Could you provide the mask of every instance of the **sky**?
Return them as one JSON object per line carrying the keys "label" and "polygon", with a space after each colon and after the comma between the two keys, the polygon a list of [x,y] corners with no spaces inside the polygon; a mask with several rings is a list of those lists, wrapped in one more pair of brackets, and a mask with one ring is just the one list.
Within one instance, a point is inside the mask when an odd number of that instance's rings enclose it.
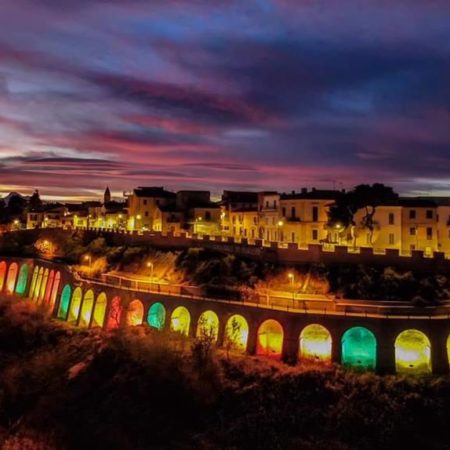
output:
{"label": "sky", "polygon": [[303,187],[348,188],[359,183],[384,182],[403,194],[450,195],[450,1],[446,0],[113,0],[0,0],[0,196],[12,190],[30,194],[37,187],[44,198],[80,199],[97,197],[108,185],[116,198],[137,186],[164,186],[169,189],[209,189],[215,195],[226,189],[292,191]]}

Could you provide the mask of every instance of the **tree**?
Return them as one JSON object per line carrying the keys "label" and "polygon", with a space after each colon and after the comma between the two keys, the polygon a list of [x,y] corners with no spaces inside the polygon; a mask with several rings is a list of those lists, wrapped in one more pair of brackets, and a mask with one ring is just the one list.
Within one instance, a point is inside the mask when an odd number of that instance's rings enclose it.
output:
{"label": "tree", "polygon": [[36,189],[32,195],[29,200],[29,207],[31,210],[40,208],[42,206],[42,202],[40,198],[39,191]]}
{"label": "tree", "polygon": [[371,185],[364,184],[356,186],[353,190],[342,194],[337,200],[335,204],[330,208],[328,225],[332,227],[341,226],[344,230],[349,228],[354,245],[356,241],[355,230],[356,224],[354,220],[355,213],[360,209],[364,209],[365,213],[360,225],[364,228],[368,229],[370,233],[370,242],[372,243],[374,229],[375,229],[374,217],[378,206],[385,204],[394,202],[398,199],[398,195],[394,192],[393,188],[379,183]]}

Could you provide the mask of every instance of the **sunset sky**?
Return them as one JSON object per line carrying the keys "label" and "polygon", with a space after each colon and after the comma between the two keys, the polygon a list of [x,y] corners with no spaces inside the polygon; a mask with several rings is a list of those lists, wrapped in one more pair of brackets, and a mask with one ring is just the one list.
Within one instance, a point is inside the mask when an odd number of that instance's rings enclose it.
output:
{"label": "sunset sky", "polygon": [[37,187],[46,198],[96,197],[108,184],[116,196],[138,185],[158,185],[173,189],[207,188],[217,194],[223,189],[275,189],[286,192],[306,186],[347,188],[356,183],[382,181],[406,194],[427,193],[450,195],[450,0],[342,0],[336,1],[300,0],[0,0],[0,196],[14,189],[28,194]]}

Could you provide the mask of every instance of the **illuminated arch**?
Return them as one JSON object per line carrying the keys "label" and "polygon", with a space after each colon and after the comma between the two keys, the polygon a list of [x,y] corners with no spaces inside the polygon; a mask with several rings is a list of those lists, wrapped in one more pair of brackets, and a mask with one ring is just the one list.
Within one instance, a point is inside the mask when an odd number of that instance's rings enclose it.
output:
{"label": "illuminated arch", "polygon": [[0,293],[3,289],[4,283],[5,282],[6,272],[7,266],[5,261],[1,261],[3,262],[0,262]]}
{"label": "illuminated arch", "polygon": [[280,359],[282,355],[282,351],[284,334],[282,326],[277,320],[270,319],[263,322],[260,326],[258,330],[256,354],[268,356],[273,358]]}
{"label": "illuminated arch", "polygon": [[148,312],[147,321],[150,327],[160,330],[164,328],[166,316],[166,312],[165,307],[160,303],[158,302],[153,304],[150,308]]}
{"label": "illuminated arch", "polygon": [[6,292],[9,294],[13,294],[15,290],[16,281],[18,272],[18,264],[16,263],[12,263],[9,268],[7,276],[6,285]]}
{"label": "illuminated arch", "polygon": [[134,326],[141,325],[143,321],[144,311],[144,307],[141,301],[136,299],[129,304],[127,309],[126,324],[130,326]]}
{"label": "illuminated arch", "polygon": [[78,286],[73,292],[67,321],[72,324],[76,324],[79,316],[82,298],[82,289]]}
{"label": "illuminated arch", "polygon": [[331,362],[332,340],[330,332],[323,326],[319,324],[310,324],[303,329],[300,335],[299,352],[300,360],[307,360],[319,362]]}
{"label": "illuminated arch", "polygon": [[109,309],[107,325],[106,325],[108,330],[117,329],[120,325],[121,317],[122,313],[121,298],[117,296],[112,299],[111,304]]}
{"label": "illuminated arch", "polygon": [[37,266],[35,266],[33,272],[32,279],[28,293],[29,298],[33,299],[35,287],[37,282],[39,267]]}
{"label": "illuminated arch", "polygon": [[16,293],[21,296],[25,295],[25,293],[27,286],[29,270],[28,264],[24,263],[21,267],[20,269],[16,287]]}
{"label": "illuminated arch", "polygon": [[68,284],[64,286],[61,296],[57,316],[59,319],[66,320],[68,313],[71,296],[71,286]]}
{"label": "illuminated arch", "polygon": [[44,272],[41,284],[38,298],[38,302],[41,303],[44,299],[45,294],[49,276],[49,270],[47,267],[44,271]]}
{"label": "illuminated arch", "polygon": [[33,300],[38,300],[40,291],[41,284],[42,284],[44,269],[43,267],[40,267],[38,273],[37,279],[35,285],[33,295]]}
{"label": "illuminated arch", "polygon": [[244,352],[246,351],[249,331],[248,323],[244,317],[240,315],[232,315],[228,320],[226,324],[224,338],[224,347]]}
{"label": "illuminated arch", "polygon": [[53,309],[56,302],[58,291],[61,280],[61,274],[58,270],[58,272],[56,272],[52,288],[52,290],[50,298],[50,309]]}
{"label": "illuminated arch", "polygon": [[450,334],[447,339],[447,355],[449,364],[450,366]]}
{"label": "illuminated arch", "polygon": [[173,312],[171,316],[171,330],[178,333],[188,336],[189,332],[190,324],[190,320],[191,320],[189,311],[183,306],[178,306]]}
{"label": "illuminated arch", "polygon": [[420,374],[431,373],[431,345],[429,339],[423,332],[413,329],[408,329],[399,334],[395,342],[395,351],[396,369],[397,373],[412,374]]}
{"label": "illuminated arch", "polygon": [[99,294],[95,303],[95,304],[92,323],[92,327],[103,327],[105,316],[107,304],[107,298],[106,294],[103,292]]}
{"label": "illuminated arch", "polygon": [[92,314],[94,305],[94,293],[92,290],[88,290],[84,295],[83,301],[82,303],[80,316],[79,323],[80,328],[87,328],[89,327]]}
{"label": "illuminated arch", "polygon": [[210,310],[203,312],[200,316],[198,320],[197,327],[197,337],[201,339],[209,339],[214,342],[217,342],[219,329],[219,319],[216,313]]}
{"label": "illuminated arch", "polygon": [[341,341],[342,347],[342,361],[343,365],[355,368],[359,368],[369,370],[374,370],[376,366],[377,344],[375,336],[371,331],[363,327],[354,327],[347,330],[344,334]]}
{"label": "illuminated arch", "polygon": [[44,298],[44,304],[48,304],[50,300],[50,297],[54,281],[55,275],[55,274],[54,270],[51,270],[49,274],[46,288]]}

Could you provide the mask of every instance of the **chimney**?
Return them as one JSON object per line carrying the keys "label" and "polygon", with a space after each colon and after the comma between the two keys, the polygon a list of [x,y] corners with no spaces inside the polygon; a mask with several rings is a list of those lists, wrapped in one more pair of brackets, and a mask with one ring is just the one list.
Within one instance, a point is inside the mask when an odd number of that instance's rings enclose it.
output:
{"label": "chimney", "polygon": [[295,190],[292,190],[292,195],[295,195]]}
{"label": "chimney", "polygon": [[308,189],[306,188],[302,188],[301,191],[302,194],[307,194],[308,193]]}

